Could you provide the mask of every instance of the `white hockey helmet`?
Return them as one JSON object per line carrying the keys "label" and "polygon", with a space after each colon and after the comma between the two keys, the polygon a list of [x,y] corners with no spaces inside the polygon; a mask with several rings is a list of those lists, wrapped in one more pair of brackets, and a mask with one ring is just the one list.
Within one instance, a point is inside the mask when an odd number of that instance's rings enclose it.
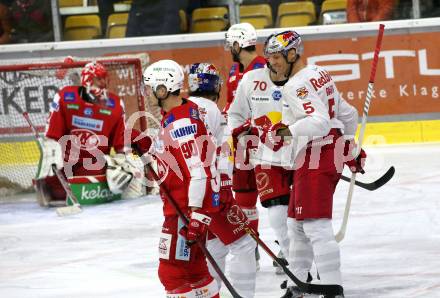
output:
{"label": "white hockey helmet", "polygon": [[225,35],[225,49],[230,49],[233,45],[236,41],[242,49],[243,48],[256,45],[257,41],[257,34],[255,28],[251,24],[247,23],[238,23],[240,24],[235,24],[231,26],[228,30]]}
{"label": "white hockey helmet", "polygon": [[182,67],[176,62],[172,60],[161,60],[152,64],[147,67],[143,74],[143,80],[144,86],[148,86],[151,87],[152,91],[156,93],[161,87],[166,89],[167,93],[173,92],[183,88],[184,78],[184,73]]}

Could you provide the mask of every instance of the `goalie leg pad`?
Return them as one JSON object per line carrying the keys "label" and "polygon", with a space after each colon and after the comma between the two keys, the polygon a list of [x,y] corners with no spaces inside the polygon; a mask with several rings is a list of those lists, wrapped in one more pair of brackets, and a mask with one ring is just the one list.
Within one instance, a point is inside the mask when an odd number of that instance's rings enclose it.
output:
{"label": "goalie leg pad", "polygon": [[54,176],[52,168],[52,164],[56,164],[57,168],[60,169],[63,167],[63,156],[61,146],[58,142],[52,139],[47,138],[43,138],[39,143],[41,151],[41,156],[40,158],[38,171],[36,175],[36,179],[40,179],[49,176]]}
{"label": "goalie leg pad", "polygon": [[64,189],[56,176],[48,176],[44,178],[36,179],[33,181],[37,196],[37,201],[41,207],[56,207],[65,206],[66,193]]}

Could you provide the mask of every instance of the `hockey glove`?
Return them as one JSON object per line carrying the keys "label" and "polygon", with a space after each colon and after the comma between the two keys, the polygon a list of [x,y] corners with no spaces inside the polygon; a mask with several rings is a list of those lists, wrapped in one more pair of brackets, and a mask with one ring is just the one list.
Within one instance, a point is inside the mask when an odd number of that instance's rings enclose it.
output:
{"label": "hockey glove", "polygon": [[353,156],[356,152],[356,145],[354,141],[355,140],[346,140],[345,145],[344,155],[346,156],[347,160],[345,163],[349,168],[352,173],[359,173],[364,174],[365,172],[363,168],[364,168],[365,164],[365,160],[367,156],[366,152],[362,149],[357,157]]}
{"label": "hockey glove", "polygon": [[229,176],[228,174],[222,173],[221,176],[220,198],[220,211],[227,210],[229,209],[231,205],[235,203],[234,200],[232,192],[232,180]]}
{"label": "hockey glove", "polygon": [[186,244],[189,246],[193,245],[196,242],[204,237],[206,237],[207,229],[211,221],[210,217],[200,212],[194,211],[191,213],[191,217],[187,227],[182,228],[179,233],[186,238]]}
{"label": "hockey glove", "polygon": [[271,149],[276,152],[281,149],[281,147],[285,144],[280,136],[277,136],[277,132],[280,130],[289,128],[284,124],[280,122],[273,125],[268,129],[263,131],[262,135],[260,137],[261,142]]}
{"label": "hockey glove", "polygon": [[256,127],[252,127],[251,120],[252,119],[247,119],[242,125],[238,127],[233,129],[231,133],[233,137],[239,138],[238,137],[241,135],[247,134],[250,135],[254,135],[258,136],[258,130]]}
{"label": "hockey glove", "polygon": [[136,129],[132,129],[131,132],[131,145],[135,151],[141,155],[142,155],[149,152],[151,148],[152,143],[152,139],[150,136],[143,134],[142,136],[140,131]]}

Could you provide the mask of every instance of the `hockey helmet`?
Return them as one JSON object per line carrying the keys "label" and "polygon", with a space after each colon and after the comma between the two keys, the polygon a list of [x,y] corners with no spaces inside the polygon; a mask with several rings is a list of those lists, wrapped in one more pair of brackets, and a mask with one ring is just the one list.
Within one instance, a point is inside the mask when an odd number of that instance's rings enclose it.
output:
{"label": "hockey helmet", "polygon": [[255,46],[257,42],[257,34],[255,28],[251,24],[247,23],[238,23],[240,24],[235,24],[231,26],[228,30],[225,35],[225,49],[227,50],[233,47],[233,46],[236,41],[239,45],[241,49],[249,46]]}
{"label": "hockey helmet", "polygon": [[[95,97],[100,97],[106,93],[107,83],[106,79],[108,75],[106,69],[102,63],[96,62],[90,62],[84,66],[81,72],[81,82],[82,86],[86,88],[87,92],[91,94]],[[97,84],[95,79],[105,79]]]}
{"label": "hockey helmet", "polygon": [[184,73],[182,67],[176,62],[172,60],[161,60],[154,63],[147,67],[143,74],[143,79],[144,87],[149,86],[155,95],[159,99],[164,99],[168,97],[169,93],[179,90],[183,88],[184,78]]}
{"label": "hockey helmet", "polygon": [[289,50],[295,49],[297,55],[301,56],[303,52],[303,46],[302,41],[300,36],[297,32],[292,30],[287,30],[289,31],[284,31],[280,33],[270,35],[267,39],[264,45],[264,55],[267,56],[271,54],[278,53],[282,53],[286,57]]}
{"label": "hockey helmet", "polygon": [[208,93],[218,93],[220,89],[222,83],[219,72],[216,67],[212,64],[208,63],[196,63],[191,65],[188,77],[189,88],[191,92]]}

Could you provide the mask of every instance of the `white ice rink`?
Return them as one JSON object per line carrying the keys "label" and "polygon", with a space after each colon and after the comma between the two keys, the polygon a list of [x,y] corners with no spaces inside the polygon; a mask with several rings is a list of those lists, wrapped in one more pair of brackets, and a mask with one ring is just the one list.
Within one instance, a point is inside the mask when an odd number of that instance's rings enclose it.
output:
{"label": "white ice rink", "polygon": [[[158,262],[157,244],[162,220],[161,200],[157,197],[150,197],[85,208],[82,214],[63,218],[57,217],[54,210],[41,209],[31,196],[0,202],[0,298],[28,297],[55,298],[122,297],[126,298],[147,297],[165,297],[156,273]],[[377,178],[393,164],[397,173],[390,182],[373,193],[356,187],[346,237],[341,243],[342,269],[346,297],[440,297],[440,144],[424,145],[393,146],[368,148],[367,174],[357,177],[362,181],[368,182]],[[284,278],[275,275],[271,260],[262,252],[261,269],[258,274],[256,297],[280,297],[284,292],[278,287]],[[334,229],[338,230],[349,183],[341,181],[336,192],[334,207]],[[267,212],[260,207],[261,224],[261,238],[277,252],[272,233],[268,225]],[[224,288],[221,297],[230,297]]]}

